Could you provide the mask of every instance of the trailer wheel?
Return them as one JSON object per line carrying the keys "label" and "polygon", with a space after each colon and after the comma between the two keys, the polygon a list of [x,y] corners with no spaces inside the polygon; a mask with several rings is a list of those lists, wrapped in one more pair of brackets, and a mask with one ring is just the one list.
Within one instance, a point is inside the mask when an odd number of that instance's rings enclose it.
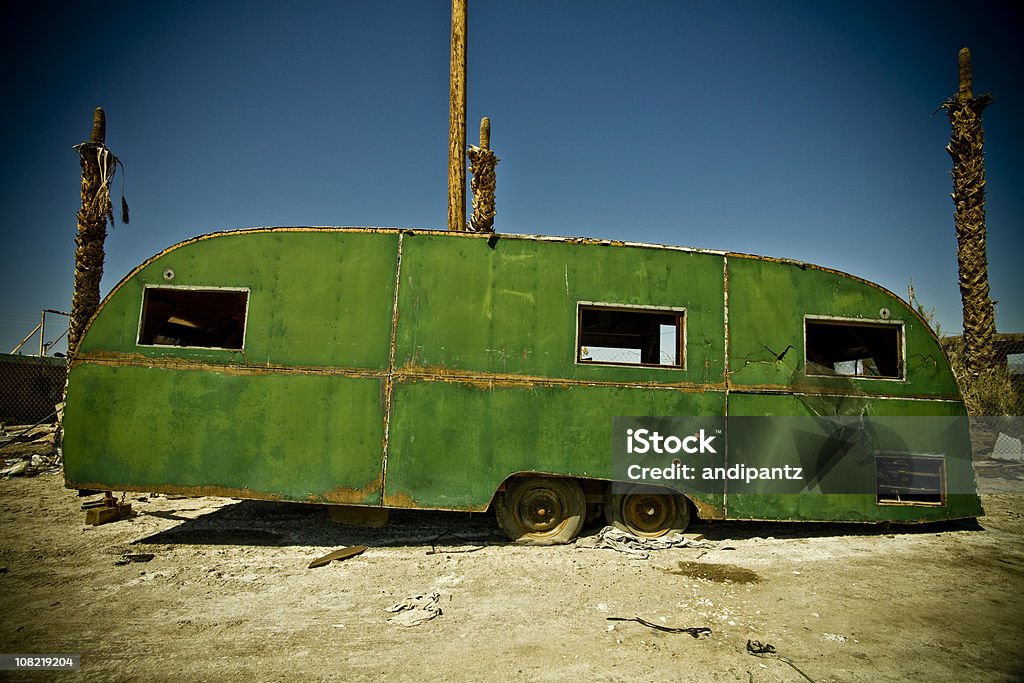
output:
{"label": "trailer wheel", "polygon": [[622,494],[608,494],[605,505],[605,516],[607,523],[637,536],[654,538],[676,533],[682,533],[689,524],[691,516],[691,504],[685,496],[667,491],[663,493],[654,492],[649,486],[635,486],[627,488]]}
{"label": "trailer wheel", "polygon": [[585,497],[578,483],[572,479],[542,478],[518,478],[510,481],[505,491],[499,494],[496,501],[496,514],[498,525],[510,539],[519,543],[534,545],[546,545],[567,543],[576,537],[583,525],[586,511]]}

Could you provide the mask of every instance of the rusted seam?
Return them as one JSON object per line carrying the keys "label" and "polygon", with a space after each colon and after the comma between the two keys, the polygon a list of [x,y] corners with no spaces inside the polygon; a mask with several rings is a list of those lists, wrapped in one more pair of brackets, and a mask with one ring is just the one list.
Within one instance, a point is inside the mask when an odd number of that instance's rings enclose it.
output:
{"label": "rusted seam", "polygon": [[381,500],[383,505],[386,497],[385,493],[387,482],[386,476],[389,450],[390,428],[390,423],[393,406],[397,328],[399,313],[399,299],[401,270],[404,241],[404,233],[400,233],[398,239],[396,269],[394,284],[392,323],[389,344],[389,363],[384,382],[384,407],[382,447]]}
{"label": "rusted seam", "polygon": [[[724,413],[727,418],[729,411],[730,379],[730,364],[729,309],[729,264],[728,253],[723,258],[723,305],[724,327],[724,355],[723,376],[725,385],[724,408]],[[723,484],[722,518],[727,517],[729,493],[728,488],[729,483],[727,479]],[[728,466],[728,429],[723,436],[725,443],[722,457],[726,459],[725,465]]]}
{"label": "rusted seam", "polygon": [[[637,381],[594,380],[466,371],[443,368],[394,367],[395,348],[389,352],[391,369],[370,369],[324,366],[234,365],[198,362],[171,358],[156,358],[133,354],[105,353],[84,355],[72,360],[71,367],[90,364],[118,367],[141,367],[188,371],[201,371],[243,376],[261,376],[270,374],[339,376],[352,378],[385,380],[387,388],[385,406],[389,410],[394,381],[433,381],[451,383],[462,383],[482,388],[522,386],[559,387],[565,388],[583,386],[627,388],[678,391],[686,393],[719,392],[732,393],[840,396],[879,399],[961,403],[960,399],[954,395],[942,396],[910,394],[896,395],[868,393],[861,389],[780,385],[737,385],[730,381],[726,384],[708,384],[688,382],[664,383]],[[393,327],[397,326],[397,311],[394,311]],[[396,345],[396,335],[393,329],[391,343]]]}
{"label": "rusted seam", "polygon": [[304,366],[221,364],[172,358],[149,357],[138,354],[129,354],[95,352],[72,359],[71,368],[87,364],[117,367],[139,367],[189,371],[201,371],[244,376],[257,376],[274,374],[317,375],[380,379],[386,377],[386,370],[324,366]]}
{"label": "rusted seam", "polygon": [[690,382],[662,383],[634,381],[595,380],[519,375],[508,373],[484,373],[443,368],[417,368],[408,366],[394,370],[395,379],[403,381],[430,381],[466,384],[482,388],[517,386],[528,387],[536,386],[569,388],[582,386],[628,388],[656,390],[672,390],[693,393],[699,393],[707,391],[724,391],[724,384],[706,384]]}
{"label": "rusted seam", "polygon": [[[394,369],[396,351],[393,347],[389,352],[389,368],[376,370],[327,366],[305,366],[224,364],[169,358],[150,357],[137,354],[95,353],[72,360],[72,367],[85,364],[107,365],[117,367],[158,367],[174,370],[199,371],[256,376],[271,374],[293,374],[324,375],[407,381],[436,381],[472,384],[478,386],[553,386],[557,387],[592,386],[674,390],[695,392],[723,390],[723,385],[688,382],[665,383],[633,381],[593,380],[468,371],[445,368],[435,368],[411,366]],[[398,310],[393,310],[393,328],[397,326]],[[393,329],[391,343],[397,345],[396,333]]]}
{"label": "rusted seam", "polygon": [[[215,485],[205,485],[197,486],[150,483],[137,484],[121,483],[110,484],[87,481],[76,481],[66,480],[65,488],[85,490],[137,492],[175,494],[198,497],[207,496],[244,499],[281,501],[288,500],[279,494],[245,488],[227,487]],[[306,502],[301,500],[296,500],[292,502]]]}
{"label": "rusted seam", "polygon": [[756,394],[776,395],[774,394],[817,396],[829,396],[845,398],[861,398],[877,400],[899,400],[954,403],[963,403],[957,398],[949,395],[943,396],[908,394],[910,395],[896,395],[867,393],[862,390],[854,390],[846,388],[794,386],[778,385],[736,385],[730,382],[727,389],[727,393]]}

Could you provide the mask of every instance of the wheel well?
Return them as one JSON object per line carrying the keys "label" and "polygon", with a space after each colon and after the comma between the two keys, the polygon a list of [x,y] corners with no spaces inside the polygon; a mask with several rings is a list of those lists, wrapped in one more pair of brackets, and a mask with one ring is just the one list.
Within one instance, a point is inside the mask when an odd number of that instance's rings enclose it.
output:
{"label": "wheel well", "polygon": [[[611,491],[613,484],[627,484],[627,482],[615,482],[608,480],[549,473],[525,471],[521,471],[509,475],[501,482],[489,501],[486,511],[493,512],[497,494],[505,491],[510,481],[522,477],[539,477],[569,479],[575,480],[579,484],[585,495],[588,506],[593,505],[604,505],[607,496]],[[698,519],[714,518],[714,507],[699,503],[687,494],[670,489],[664,488],[664,493],[681,495],[689,506],[692,514]]]}

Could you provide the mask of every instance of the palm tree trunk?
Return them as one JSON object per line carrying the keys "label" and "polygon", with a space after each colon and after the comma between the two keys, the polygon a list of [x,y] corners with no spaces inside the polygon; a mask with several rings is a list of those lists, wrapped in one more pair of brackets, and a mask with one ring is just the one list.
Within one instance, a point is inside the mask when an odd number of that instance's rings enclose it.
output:
{"label": "palm tree trunk", "polygon": [[473,176],[470,185],[473,195],[473,211],[470,221],[470,230],[477,232],[494,232],[493,224],[496,213],[495,203],[496,183],[495,166],[499,160],[489,146],[490,134],[490,120],[485,116],[481,121],[479,147],[470,145],[467,151],[467,155],[470,161],[470,170]]}
{"label": "palm tree trunk", "polygon": [[105,146],[105,116],[101,107],[94,111],[94,123],[90,141],[74,146],[79,153],[82,172],[81,197],[82,205],[77,214],[77,225],[74,287],[68,339],[68,358],[76,353],[85,327],[99,306],[100,300],[100,284],[103,272],[104,248],[108,219],[113,223],[112,208],[109,191],[109,182],[113,176],[117,160]]}
{"label": "palm tree trunk", "polygon": [[973,378],[993,367],[995,360],[993,341],[995,326],[993,303],[990,299],[987,266],[984,196],[985,178],[984,169],[982,112],[994,98],[988,94],[974,97],[972,91],[972,73],[970,51],[965,47],[959,53],[960,81],[958,93],[942,105],[949,117],[953,134],[947,149],[953,161],[953,198],[955,205],[955,221],[958,244],[959,281],[963,308],[965,367],[968,377]]}

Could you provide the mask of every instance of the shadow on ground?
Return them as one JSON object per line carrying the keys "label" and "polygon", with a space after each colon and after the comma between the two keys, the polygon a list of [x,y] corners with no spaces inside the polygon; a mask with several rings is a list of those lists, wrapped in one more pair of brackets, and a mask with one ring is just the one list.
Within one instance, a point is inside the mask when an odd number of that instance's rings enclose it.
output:
{"label": "shadow on ground", "polygon": [[[173,511],[151,511],[143,514],[181,522],[177,526],[138,540],[134,544],[240,545],[263,546],[312,546],[365,545],[374,547],[405,546],[464,548],[508,543],[491,513],[397,510],[390,511],[387,524],[380,528],[359,527],[331,521],[324,506],[293,503],[241,500],[195,518],[185,517]],[[719,541],[765,538],[789,539],[850,536],[880,536],[985,530],[975,519],[915,524],[791,522],[702,521],[691,525],[687,532],[703,534],[708,540]],[[583,528],[582,537],[596,534],[604,524],[600,517]]]}
{"label": "shadow on ground", "polygon": [[507,542],[496,526],[493,515],[479,513],[395,510],[390,512],[387,524],[381,528],[366,528],[335,522],[330,519],[324,506],[303,504],[261,501],[239,501],[195,518],[184,517],[172,511],[152,511],[144,514],[182,522],[175,527],[137,540],[135,544],[239,545],[268,546],[313,546],[334,547],[340,545],[449,547],[486,545]]}

